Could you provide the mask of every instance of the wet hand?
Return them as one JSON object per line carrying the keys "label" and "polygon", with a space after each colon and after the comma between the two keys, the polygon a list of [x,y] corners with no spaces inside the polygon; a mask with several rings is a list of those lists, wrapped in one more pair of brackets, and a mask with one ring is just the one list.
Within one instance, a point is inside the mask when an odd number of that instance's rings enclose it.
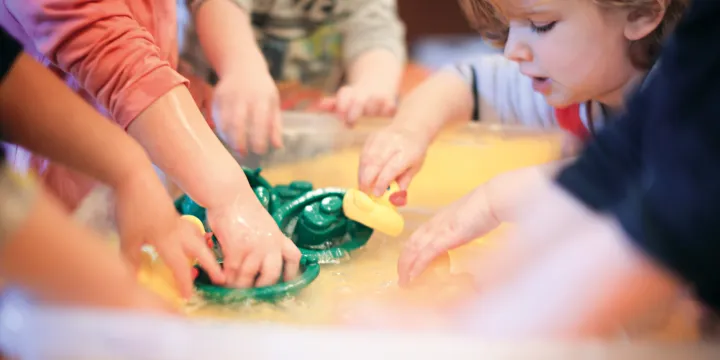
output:
{"label": "wet hand", "polygon": [[115,189],[116,203],[116,217],[121,238],[121,248],[123,253],[137,270],[140,263],[142,246],[148,244],[153,246],[166,265],[170,268],[182,296],[188,298],[192,295],[193,289],[192,267],[191,263],[197,259],[198,263],[206,269],[215,283],[225,283],[224,276],[214,256],[205,243],[202,232],[195,224],[181,218],[174,208],[172,201],[156,174],[152,171],[131,177]]}
{"label": "wet hand", "polygon": [[370,136],[365,144],[360,157],[358,179],[360,190],[378,196],[382,196],[393,181],[397,181],[400,190],[407,190],[412,179],[420,169],[425,158],[429,145],[429,141],[425,135],[420,132],[397,126],[391,125]]}
{"label": "wet hand", "polygon": [[246,156],[250,150],[260,155],[266,153],[270,145],[277,148],[282,147],[282,128],[279,95],[277,87],[267,71],[255,71],[251,69],[243,69],[223,77],[218,83],[213,94],[212,107],[212,118],[219,136],[234,150]]}
{"label": "wet hand", "polygon": [[500,223],[493,214],[487,201],[483,186],[479,188],[443,209],[429,221],[418,228],[405,243],[398,262],[399,285],[405,286],[422,274],[433,260],[451,250],[469,242],[483,235],[490,229],[497,227]]}
{"label": "wet hand", "polygon": [[258,287],[273,285],[282,277],[287,281],[295,278],[299,270],[301,253],[294,243],[283,234],[266,210],[256,200],[248,201],[238,197],[225,205],[207,209],[208,220],[213,231],[221,245],[224,256],[224,270],[228,285],[239,288]]}
{"label": "wet hand", "polygon": [[372,117],[389,117],[394,115],[396,110],[396,96],[394,92],[383,89],[376,89],[360,86],[344,86],[337,92],[335,96],[323,99],[318,106],[319,110],[334,113],[348,126],[353,126],[361,116]]}

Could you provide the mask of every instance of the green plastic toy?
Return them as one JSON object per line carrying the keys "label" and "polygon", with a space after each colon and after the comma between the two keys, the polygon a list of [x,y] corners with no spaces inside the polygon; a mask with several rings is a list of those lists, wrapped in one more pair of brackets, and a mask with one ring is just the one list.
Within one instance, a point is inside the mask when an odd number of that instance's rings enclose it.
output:
{"label": "green plastic toy", "polygon": [[288,282],[280,282],[274,285],[265,287],[246,288],[240,289],[213,285],[208,275],[202,268],[198,267],[198,275],[195,280],[195,285],[200,296],[209,301],[220,304],[228,304],[246,301],[251,299],[261,301],[274,302],[288,296],[297,294],[297,292],[306,287],[316,279],[320,271],[320,267],[317,262],[313,262],[307,258],[302,258],[300,268],[300,275]]}
{"label": "green plastic toy", "polygon": [[313,190],[313,186],[311,183],[304,181],[296,181],[286,185],[278,185],[273,188],[272,193],[272,198],[270,210],[273,214],[281,207],[286,204]]}
{"label": "green plastic toy", "polygon": [[[342,208],[342,200],[346,193],[346,189],[334,188],[313,189],[313,184],[303,181],[296,181],[286,185],[273,186],[260,175],[261,169],[243,169],[251,187],[264,208],[269,211],[284,234],[293,240],[303,254],[301,262],[301,275],[294,280],[262,288],[238,289],[213,285],[204,270],[199,267],[195,283],[198,293],[207,300],[224,304],[246,300],[250,298],[263,301],[273,301],[296,292],[310,284],[319,274],[320,264],[334,262],[345,257],[351,252],[365,245],[371,237],[373,230],[346,217]],[[185,194],[175,201],[175,207],[179,213],[197,216],[203,223],[207,232],[212,231],[207,221],[206,210]],[[213,235],[211,247],[222,265],[222,249]]]}
{"label": "green plastic toy", "polygon": [[250,186],[254,191],[256,196],[265,209],[269,211],[270,210],[270,206],[272,191],[272,186],[265,178],[260,175],[262,169],[260,168],[253,170],[243,167],[243,170],[248,180]]}
{"label": "green plastic toy", "polygon": [[352,251],[364,246],[372,234],[372,229],[349,219],[342,213],[342,198],[345,194],[345,190],[337,188],[324,188],[309,192],[302,196],[280,207],[273,213],[273,217],[280,228],[300,249],[304,257],[308,257],[320,263],[328,263],[345,257]]}

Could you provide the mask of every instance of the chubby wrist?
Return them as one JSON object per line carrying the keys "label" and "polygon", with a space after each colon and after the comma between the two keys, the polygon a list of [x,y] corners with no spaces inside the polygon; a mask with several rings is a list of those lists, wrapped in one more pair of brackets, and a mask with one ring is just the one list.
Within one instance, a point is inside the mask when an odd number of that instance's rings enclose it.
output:
{"label": "chubby wrist", "polygon": [[195,194],[189,194],[197,203],[206,208],[213,209],[227,208],[237,204],[238,202],[245,203],[249,206],[256,203],[259,205],[256,197],[249,184],[245,175],[240,166],[224,170],[222,175],[207,179],[206,193],[196,197]]}
{"label": "chubby wrist", "polygon": [[417,139],[423,142],[428,146],[432,143],[438,132],[420,123],[411,121],[405,121],[405,119],[412,119],[412,117],[401,116],[397,116],[389,126],[392,130],[408,134],[411,134],[414,139]]}
{"label": "chubby wrist", "polygon": [[217,74],[220,79],[237,77],[244,78],[248,74],[266,73],[269,77],[269,67],[267,62],[259,48],[255,45],[253,45],[250,50],[248,50],[241,56],[234,58],[226,63],[226,66],[218,67]]}

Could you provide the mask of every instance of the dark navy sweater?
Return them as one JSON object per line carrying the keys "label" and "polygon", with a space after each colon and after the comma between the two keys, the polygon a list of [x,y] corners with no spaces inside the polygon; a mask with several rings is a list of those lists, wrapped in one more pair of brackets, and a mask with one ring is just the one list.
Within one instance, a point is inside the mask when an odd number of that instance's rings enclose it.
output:
{"label": "dark navy sweater", "polygon": [[693,0],[687,14],[665,46],[659,65],[646,85],[630,99],[626,113],[597,135],[577,160],[560,173],[557,180],[560,185],[595,211],[609,213],[616,217],[638,247],[692,285],[700,299],[713,308],[720,310],[720,0]]}

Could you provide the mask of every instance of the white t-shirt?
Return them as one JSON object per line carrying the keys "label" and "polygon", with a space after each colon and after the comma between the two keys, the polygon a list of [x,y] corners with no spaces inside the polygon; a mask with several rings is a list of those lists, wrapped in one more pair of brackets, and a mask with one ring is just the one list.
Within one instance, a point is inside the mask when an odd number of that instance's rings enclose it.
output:
{"label": "white t-shirt", "polygon": [[[488,54],[465,62],[443,68],[441,71],[448,71],[458,75],[467,83],[474,96],[473,120],[479,120],[504,124],[517,124],[542,128],[554,128],[561,127],[558,117],[558,109],[554,108],[547,103],[542,95],[532,89],[532,79],[522,74],[517,63],[508,59],[500,54]],[[604,124],[607,117],[601,103],[591,101],[568,109],[572,111],[577,110],[577,116],[587,130],[591,132],[599,130]]]}

